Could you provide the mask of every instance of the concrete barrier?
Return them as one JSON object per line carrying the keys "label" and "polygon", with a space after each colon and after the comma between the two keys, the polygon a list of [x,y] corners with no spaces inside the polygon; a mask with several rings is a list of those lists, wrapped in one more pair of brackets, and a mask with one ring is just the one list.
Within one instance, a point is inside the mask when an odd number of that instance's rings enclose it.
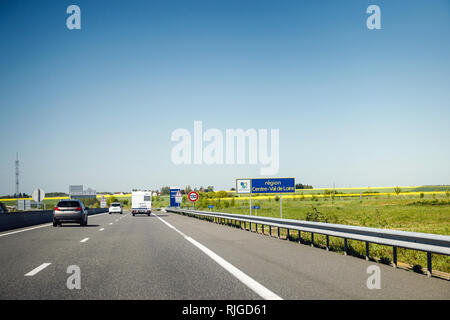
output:
{"label": "concrete barrier", "polygon": [[[0,214],[0,231],[2,231],[25,227],[34,225],[47,223],[52,222],[53,216],[53,210],[46,210],[44,211],[34,211],[20,212],[4,213]],[[88,210],[88,216],[93,215],[101,213],[108,212],[108,208],[93,208]]]}

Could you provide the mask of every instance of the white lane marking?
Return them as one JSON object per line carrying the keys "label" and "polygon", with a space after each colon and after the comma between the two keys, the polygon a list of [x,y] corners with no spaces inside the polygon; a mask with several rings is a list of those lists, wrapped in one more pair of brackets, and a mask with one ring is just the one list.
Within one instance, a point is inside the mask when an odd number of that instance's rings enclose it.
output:
{"label": "white lane marking", "polygon": [[118,219],[114,220],[117,222],[120,220]]}
{"label": "white lane marking", "polygon": [[112,222],[108,224],[110,225],[114,224],[112,223]]}
{"label": "white lane marking", "polygon": [[105,228],[101,228],[100,230],[99,228],[99,231],[103,231],[104,229]]}
{"label": "white lane marking", "polygon": [[103,213],[93,215],[89,215],[90,219],[91,218],[104,215],[109,213],[107,212]]}
{"label": "white lane marking", "polygon": [[32,230],[45,227],[51,226],[53,224],[43,224],[45,225],[41,225],[34,227],[25,229],[11,232],[0,234],[0,237],[13,234],[23,232]]}
{"label": "white lane marking", "polygon": [[27,274],[24,275],[26,276],[33,276],[50,265],[52,263],[43,263],[43,264],[27,273]]}
{"label": "white lane marking", "polygon": [[198,248],[231,274],[261,297],[266,300],[283,300],[282,298],[250,277],[246,274],[203,245],[197,241],[190,237],[186,235],[175,227],[156,215],[152,213],[156,217],[170,228],[174,230],[180,234],[188,241]]}
{"label": "white lane marking", "polygon": [[85,238],[79,242],[83,243],[89,240],[89,238]]}

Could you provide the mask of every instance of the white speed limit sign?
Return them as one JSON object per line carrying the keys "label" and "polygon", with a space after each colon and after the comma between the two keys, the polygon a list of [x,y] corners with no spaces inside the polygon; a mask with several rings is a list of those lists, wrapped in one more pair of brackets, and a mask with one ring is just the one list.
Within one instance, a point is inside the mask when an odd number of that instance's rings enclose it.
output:
{"label": "white speed limit sign", "polygon": [[197,201],[199,196],[197,192],[192,191],[192,193],[191,191],[188,195],[188,199],[192,202],[196,202]]}

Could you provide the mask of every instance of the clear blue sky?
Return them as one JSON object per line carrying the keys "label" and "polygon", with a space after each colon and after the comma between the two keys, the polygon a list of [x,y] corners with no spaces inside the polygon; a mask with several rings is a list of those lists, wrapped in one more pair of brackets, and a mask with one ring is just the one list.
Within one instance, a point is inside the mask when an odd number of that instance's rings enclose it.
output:
{"label": "clear blue sky", "polygon": [[[135,188],[158,188],[164,185],[214,185],[217,189],[233,187],[235,177],[259,177],[260,166],[173,165],[169,153],[176,143],[170,141],[171,132],[179,127],[193,131],[193,120],[202,120],[205,128],[263,128],[280,130],[280,176],[294,176],[298,181],[319,187],[336,186],[369,186],[450,184],[450,2],[446,0],[424,1],[266,1],[259,0],[152,1],[0,1],[0,194],[14,193],[14,159],[18,151],[21,163],[21,192],[30,193],[36,186],[48,191],[68,191],[68,184],[83,184],[101,191],[126,191]],[[81,7],[82,30],[67,30],[66,25],[66,7],[75,3]],[[371,4],[380,5],[382,30],[368,30],[366,8]]]}

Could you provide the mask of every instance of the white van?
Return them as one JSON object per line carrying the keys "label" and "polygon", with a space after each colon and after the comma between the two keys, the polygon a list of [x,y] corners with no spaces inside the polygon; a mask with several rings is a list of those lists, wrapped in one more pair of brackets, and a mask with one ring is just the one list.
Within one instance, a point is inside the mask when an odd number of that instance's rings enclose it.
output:
{"label": "white van", "polygon": [[132,203],[131,207],[133,216],[140,213],[146,214],[150,217],[151,211],[152,191],[132,191]]}

